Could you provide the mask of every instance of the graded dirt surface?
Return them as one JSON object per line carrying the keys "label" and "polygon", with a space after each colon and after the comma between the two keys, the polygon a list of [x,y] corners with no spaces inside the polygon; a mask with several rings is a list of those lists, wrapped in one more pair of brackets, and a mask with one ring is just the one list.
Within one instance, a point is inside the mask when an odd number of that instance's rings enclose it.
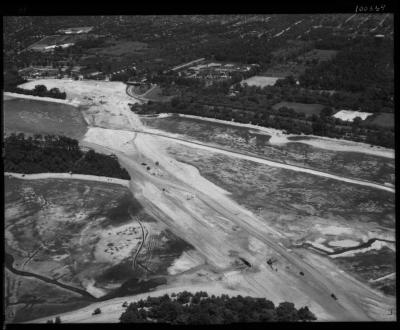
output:
{"label": "graded dirt surface", "polygon": [[[351,150],[331,150],[318,145],[319,140],[315,140],[311,137],[297,136],[290,136],[287,143],[271,143],[270,140],[275,132],[271,131],[269,136],[265,131],[238,126],[231,126],[226,124],[191,118],[171,116],[162,118],[156,118],[146,117],[141,119],[148,128],[153,128],[159,131],[171,133],[178,137],[205,143],[212,146],[223,146],[226,150],[239,151],[249,155],[260,156],[289,164],[301,166],[340,175],[382,183],[389,183],[394,184],[395,178],[394,173],[395,163],[394,159],[378,156],[360,151],[355,148]],[[327,143],[334,144],[329,139]]]}
{"label": "graded dirt surface", "polygon": [[[274,302],[291,301],[298,307],[306,305],[322,320],[348,321],[353,320],[395,320],[397,315],[387,313],[391,309],[395,309],[395,298],[384,294],[339,268],[332,259],[302,246],[297,248],[277,224],[285,221],[285,214],[290,217],[297,205],[292,205],[282,210],[280,220],[276,217],[277,209],[268,210],[272,203],[264,210],[265,214],[260,215],[249,207],[235,200],[235,192],[241,184],[248,189],[248,193],[256,196],[244,178],[228,176],[232,185],[219,187],[201,175],[201,171],[192,165],[184,163],[174,158],[167,149],[171,142],[158,136],[134,132],[148,129],[141,124],[140,118],[130,111],[127,103],[135,102],[124,95],[125,89],[123,84],[107,82],[73,82],[50,80],[40,82],[49,87],[56,87],[66,91],[68,97],[75,97],[86,105],[85,116],[92,116],[92,126],[100,126],[104,129],[90,127],[80,144],[93,148],[98,152],[114,153],[131,176],[130,190],[146,212],[168,228],[172,233],[193,246],[198,256],[189,258],[184,256],[181,264],[191,268],[176,275],[170,267],[167,282],[156,289],[180,291],[189,287],[209,291],[230,291],[232,295],[240,294],[264,297]],[[307,202],[319,214],[324,210],[318,208],[318,203],[330,203],[335,194],[326,195],[319,201],[312,189],[332,189],[337,185],[337,194],[346,194],[337,198],[342,202],[356,190],[374,199],[368,192],[372,189],[336,181],[332,184],[322,177],[315,175],[311,178],[303,173],[288,172],[264,165],[268,184],[258,189],[266,190],[270,184],[278,195],[277,187],[286,186],[286,198],[284,190],[279,196],[281,205],[297,203],[289,198],[298,198],[298,207],[307,207]],[[121,299],[95,303],[102,309],[108,310],[109,319],[98,317],[104,321],[118,321]],[[393,193],[376,190],[379,212],[393,213],[392,199]],[[79,310],[65,315],[66,319],[82,322],[93,322],[94,318],[88,316],[86,311]],[[339,217],[340,211],[331,217],[344,226],[357,233],[359,226],[357,221]],[[212,175],[224,180],[229,169],[214,167]],[[311,196],[301,197],[301,191],[291,193],[287,180],[298,189],[309,189]],[[383,222],[370,226],[390,226],[394,220],[388,215]],[[253,164],[243,168],[242,175],[253,176]],[[180,144],[176,152],[191,157]],[[277,262],[271,268],[267,263],[268,258],[277,258]],[[275,213],[276,223],[268,218],[268,212]],[[320,219],[321,230],[327,225],[326,220]],[[224,162],[244,161],[227,158]],[[381,229],[381,233],[387,234],[391,230]],[[334,240],[346,239],[339,234]],[[136,297],[127,297],[123,300],[130,301]],[[333,292],[339,300],[331,298]],[[314,212],[311,208],[303,212]],[[380,206],[382,199],[386,204]]]}

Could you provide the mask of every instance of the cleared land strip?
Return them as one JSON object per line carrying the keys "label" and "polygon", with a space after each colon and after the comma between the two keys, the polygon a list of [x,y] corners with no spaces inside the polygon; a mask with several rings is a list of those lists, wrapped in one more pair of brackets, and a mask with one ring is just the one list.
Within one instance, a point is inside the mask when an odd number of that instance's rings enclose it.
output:
{"label": "cleared land strip", "polygon": [[5,92],[4,91],[3,96],[5,100],[15,98],[28,99],[40,101],[56,103],[64,104],[76,107],[80,105],[76,102],[62,99],[58,99],[49,97],[42,97],[25,94],[15,93],[9,92]]}
{"label": "cleared land strip", "polygon": [[391,273],[382,277],[372,280],[369,281],[372,283],[377,282],[385,279],[392,278],[396,276],[396,273],[394,272],[392,273]]}
{"label": "cleared land strip", "polygon": [[100,176],[88,175],[80,174],[58,173],[48,173],[28,174],[24,174],[8,172],[4,172],[4,176],[10,176],[15,178],[27,180],[44,179],[71,179],[89,181],[94,181],[101,182],[118,184],[129,188],[129,180],[126,180],[115,178]]}
{"label": "cleared land strip", "polygon": [[291,165],[274,160],[271,160],[267,158],[251,156],[240,152],[235,152],[221,147],[211,146],[197,142],[189,141],[180,138],[174,137],[159,133],[135,130],[137,133],[148,134],[176,141],[179,143],[189,146],[221,153],[238,158],[244,159],[259,163],[268,165],[274,167],[278,167],[319,176],[336,180],[344,182],[351,183],[383,190],[390,192],[395,193],[395,188],[390,187],[376,183],[364,180],[358,179],[354,179],[329,173],[308,168],[299,166]]}

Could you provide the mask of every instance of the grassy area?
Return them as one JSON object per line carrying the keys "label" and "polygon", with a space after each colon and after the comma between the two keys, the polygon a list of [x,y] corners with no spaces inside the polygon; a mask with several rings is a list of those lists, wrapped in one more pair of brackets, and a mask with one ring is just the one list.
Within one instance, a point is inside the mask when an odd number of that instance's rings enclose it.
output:
{"label": "grassy area", "polygon": [[392,113],[379,113],[379,114],[375,116],[371,116],[371,118],[367,118],[364,122],[369,124],[373,124],[384,128],[394,128],[394,122],[395,124],[394,118],[394,114]]}
{"label": "grassy area", "polygon": [[305,117],[310,117],[314,114],[318,116],[323,108],[324,108],[324,106],[320,104],[310,104],[291,102],[280,102],[271,107],[278,112],[280,108],[285,107],[293,110],[298,113],[303,113],[307,116]]}
{"label": "grassy area", "polygon": [[111,40],[106,46],[99,49],[95,48],[90,50],[89,53],[93,53],[111,56],[122,56],[127,55],[130,53],[141,53],[147,50],[148,46],[146,43],[135,41],[117,40],[119,41]]}
{"label": "grassy area", "polygon": [[3,102],[4,120],[4,130],[7,134],[20,132],[28,134],[54,134],[67,136],[73,138],[79,139],[83,137],[87,130],[86,123],[79,109],[68,105],[41,101],[22,99],[10,99]]}

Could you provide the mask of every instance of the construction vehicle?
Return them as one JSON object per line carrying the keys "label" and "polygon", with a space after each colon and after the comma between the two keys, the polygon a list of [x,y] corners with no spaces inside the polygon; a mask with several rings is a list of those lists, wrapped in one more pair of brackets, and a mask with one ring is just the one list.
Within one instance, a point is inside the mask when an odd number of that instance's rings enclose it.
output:
{"label": "construction vehicle", "polygon": [[271,268],[272,269],[273,269],[273,265],[276,261],[277,263],[277,259],[273,258],[269,258],[267,261],[267,263]]}

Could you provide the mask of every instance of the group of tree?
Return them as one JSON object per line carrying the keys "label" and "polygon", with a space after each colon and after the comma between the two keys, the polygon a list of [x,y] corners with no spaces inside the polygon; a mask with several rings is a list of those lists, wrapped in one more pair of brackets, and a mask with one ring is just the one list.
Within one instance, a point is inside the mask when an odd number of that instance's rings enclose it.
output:
{"label": "group of tree", "polygon": [[17,87],[12,88],[8,88],[8,90],[7,91],[15,93],[23,94],[42,97],[47,97],[59,99],[66,99],[66,94],[65,92],[61,92],[58,88],[53,88],[49,90],[46,89],[48,88],[44,85],[36,85],[34,89],[32,90],[25,89]]}
{"label": "group of tree", "polygon": [[152,322],[174,324],[222,324],[256,322],[286,322],[309,321],[317,320],[315,316],[306,306],[296,310],[294,303],[286,302],[281,303],[277,306],[272,302],[264,298],[242,297],[243,296],[230,297],[224,294],[220,296],[209,295],[205,292],[196,292],[195,294],[185,291],[177,294],[171,294],[171,298],[168,294],[158,297],[149,297],[145,300],[140,300],[130,304],[120,318],[121,323],[148,323]]}
{"label": "group of tree", "polygon": [[139,114],[154,113],[163,113],[161,112],[194,115],[244,123],[250,123],[266,127],[270,127],[283,130],[290,134],[310,134],[335,138],[344,138],[356,141],[365,142],[376,145],[392,148],[394,147],[394,129],[380,127],[375,124],[370,124],[368,121],[356,120],[352,123],[341,120],[332,116],[334,111],[332,107],[327,106],[322,109],[319,115],[315,114],[307,116],[303,113],[297,112],[293,109],[286,107],[275,109],[269,103],[259,104],[255,96],[242,94],[241,98],[243,102],[230,100],[225,96],[221,94],[221,98],[216,100],[214,96],[210,97],[203,95],[203,98],[198,98],[193,95],[186,94],[182,96],[173,98],[170,103],[150,103],[134,107],[133,110],[138,111]]}
{"label": "group of tree", "polygon": [[37,135],[27,137],[22,133],[16,135],[15,133],[5,137],[4,142],[4,171],[28,174],[35,173],[45,173],[50,172],[57,173],[66,172],[120,178],[123,179],[130,179],[128,172],[120,166],[116,157],[99,154],[91,150],[84,152],[80,149],[78,141],[64,136],[46,135],[45,136]]}
{"label": "group of tree", "polygon": [[323,62],[306,70],[300,78],[301,85],[308,88],[328,90],[343,90],[353,92],[365,92],[367,91],[376,93],[376,97],[385,99],[393,96],[394,92],[393,48],[393,41],[385,40],[379,42],[370,38],[365,39],[361,39],[338,52],[337,56],[331,60]]}

